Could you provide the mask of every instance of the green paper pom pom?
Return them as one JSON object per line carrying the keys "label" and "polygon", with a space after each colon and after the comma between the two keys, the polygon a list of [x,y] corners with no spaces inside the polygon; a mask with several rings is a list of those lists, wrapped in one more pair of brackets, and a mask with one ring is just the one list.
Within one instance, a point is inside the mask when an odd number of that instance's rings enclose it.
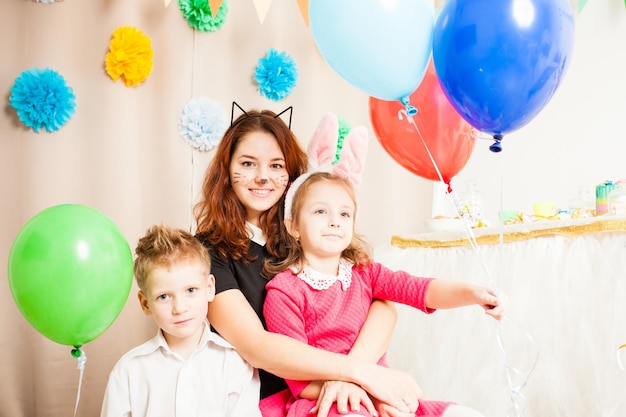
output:
{"label": "green paper pom pom", "polygon": [[228,11],[228,0],[223,0],[223,1],[214,17],[213,18],[208,0],[178,0],[179,7],[190,27],[202,32],[214,32],[220,28],[224,24]]}
{"label": "green paper pom pom", "polygon": [[340,158],[342,147],[343,142],[346,136],[350,132],[351,128],[350,123],[346,119],[342,117],[338,117],[338,138],[337,149],[333,164],[337,164]]}

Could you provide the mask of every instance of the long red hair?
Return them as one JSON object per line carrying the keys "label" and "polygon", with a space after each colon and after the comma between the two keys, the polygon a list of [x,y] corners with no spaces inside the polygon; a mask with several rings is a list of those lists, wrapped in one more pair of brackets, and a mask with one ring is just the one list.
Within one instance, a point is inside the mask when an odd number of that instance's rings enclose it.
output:
{"label": "long red hair", "polygon": [[[198,236],[204,241],[208,242],[220,257],[247,262],[251,261],[248,251],[250,241],[246,227],[246,210],[235,194],[231,186],[229,170],[232,157],[242,138],[247,134],[260,131],[268,133],[274,136],[284,156],[290,182],[306,171],[307,165],[307,156],[288,126],[271,110],[250,110],[243,114],[228,128],[218,146],[215,154],[204,175],[201,198],[194,208]],[[286,255],[286,233],[283,223],[284,196],[260,217],[260,226],[267,239],[266,248],[271,256],[280,258]]]}

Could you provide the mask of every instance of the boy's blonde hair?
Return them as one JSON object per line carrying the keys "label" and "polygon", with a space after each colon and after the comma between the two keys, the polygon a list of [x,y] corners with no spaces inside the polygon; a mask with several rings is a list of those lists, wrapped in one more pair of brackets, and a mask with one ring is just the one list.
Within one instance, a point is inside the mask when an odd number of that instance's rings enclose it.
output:
{"label": "boy's blonde hair", "polygon": [[[353,186],[347,179],[328,172],[314,172],[298,187],[293,196],[293,200],[291,212],[293,221],[295,225],[299,224],[300,218],[300,212],[307,193],[312,185],[318,183],[332,183],[341,185],[346,191],[353,202],[355,207],[354,219],[356,222],[357,212],[357,200],[355,191]],[[265,262],[262,274],[265,278],[270,279],[278,273],[290,268],[295,268],[296,272],[300,272],[304,265],[304,254],[298,241],[293,236],[289,235],[288,240],[289,253],[286,258],[281,260],[268,259]],[[351,262],[358,267],[366,267],[372,260],[372,250],[370,245],[360,236],[354,231],[352,240],[346,249],[343,250],[341,256]]]}
{"label": "boy's blonde hair", "polygon": [[207,250],[200,241],[195,238],[192,234],[182,229],[177,229],[162,225],[156,225],[149,228],[144,236],[139,239],[135,252],[136,256],[134,263],[134,273],[137,284],[141,290],[145,290],[149,274],[155,269],[161,267],[169,267],[182,262],[196,261],[200,262],[206,266],[207,276],[209,275],[211,264],[210,256]]}

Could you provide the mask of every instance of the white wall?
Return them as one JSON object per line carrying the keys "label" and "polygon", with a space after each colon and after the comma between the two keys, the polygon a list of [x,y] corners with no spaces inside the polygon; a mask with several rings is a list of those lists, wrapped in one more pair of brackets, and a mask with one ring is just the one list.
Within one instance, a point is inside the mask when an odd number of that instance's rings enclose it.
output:
{"label": "white wall", "polygon": [[626,14],[624,2],[617,0],[590,0],[576,20],[576,36],[572,62],[561,85],[550,102],[534,120],[517,131],[504,136],[502,153],[495,154],[488,150],[490,140],[480,140],[468,163],[455,179],[455,188],[462,191],[468,179],[475,179],[483,192],[489,218],[497,224],[497,213],[501,208],[521,210],[532,214],[532,203],[539,201],[555,201],[561,208],[566,208],[570,199],[576,196],[580,185],[594,186],[608,179],[617,180],[626,177]]}

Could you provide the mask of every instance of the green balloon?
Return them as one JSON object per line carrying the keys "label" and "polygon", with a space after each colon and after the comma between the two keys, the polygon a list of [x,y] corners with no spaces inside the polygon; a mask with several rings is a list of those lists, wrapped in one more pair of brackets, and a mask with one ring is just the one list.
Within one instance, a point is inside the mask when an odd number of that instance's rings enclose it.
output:
{"label": "green balloon", "polygon": [[112,220],[93,208],[72,204],[52,206],[38,213],[23,226],[13,243],[8,260],[8,278],[13,297],[22,314],[35,329],[48,338],[60,344],[79,347],[98,337],[114,322],[127,300],[132,283],[133,271],[133,258],[128,242]]}

